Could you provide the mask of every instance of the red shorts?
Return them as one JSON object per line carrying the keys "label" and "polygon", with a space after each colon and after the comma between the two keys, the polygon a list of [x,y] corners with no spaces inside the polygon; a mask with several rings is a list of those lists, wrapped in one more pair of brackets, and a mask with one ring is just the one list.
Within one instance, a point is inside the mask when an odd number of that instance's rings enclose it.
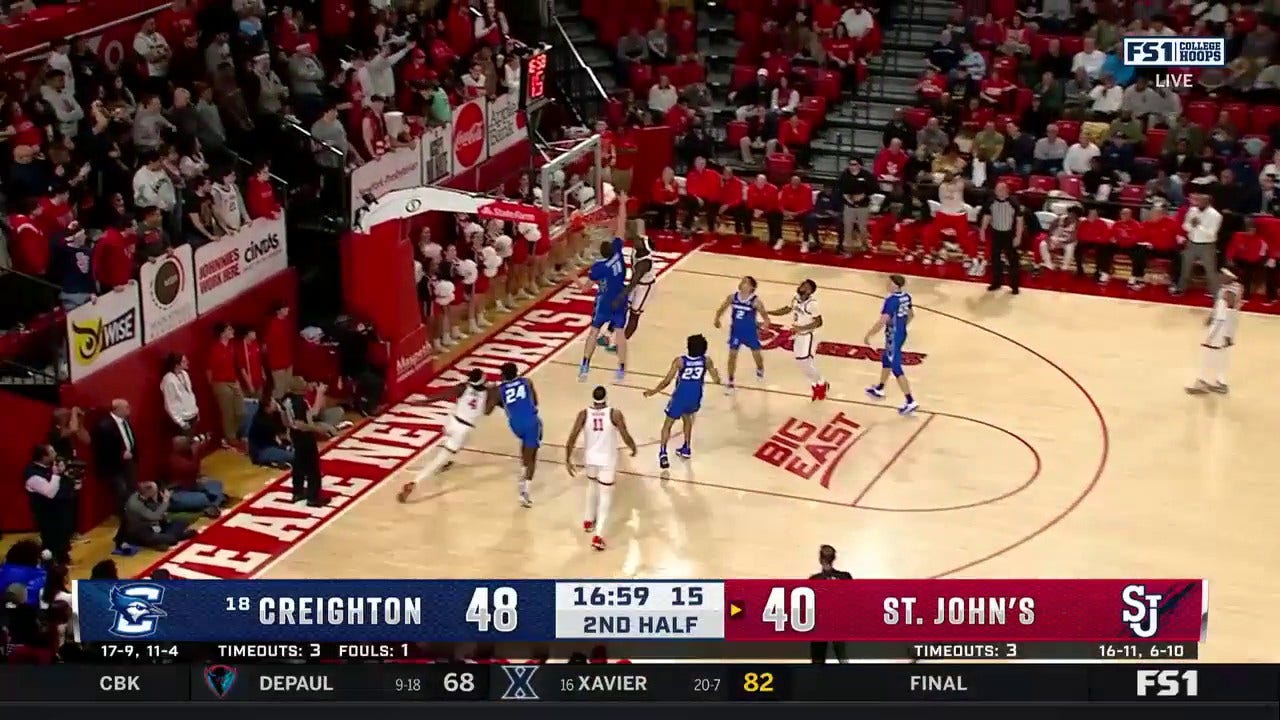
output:
{"label": "red shorts", "polygon": [[512,255],[507,259],[507,263],[516,265],[520,265],[526,262],[528,255],[529,243],[521,237],[513,239],[512,246]]}
{"label": "red shorts", "polygon": [[543,257],[549,254],[551,250],[551,239],[544,233],[534,245],[532,253],[538,257]]}
{"label": "red shorts", "polygon": [[490,279],[481,271],[475,284],[474,290],[477,295],[483,295],[489,291],[490,283]]}

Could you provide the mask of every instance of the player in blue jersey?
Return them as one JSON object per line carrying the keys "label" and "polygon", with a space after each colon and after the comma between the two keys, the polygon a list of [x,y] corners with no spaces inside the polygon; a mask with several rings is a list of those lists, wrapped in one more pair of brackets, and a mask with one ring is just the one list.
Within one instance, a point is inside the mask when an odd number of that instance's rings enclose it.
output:
{"label": "player in blue jersey", "polygon": [[530,487],[533,478],[542,437],[542,425],[538,410],[538,395],[530,379],[519,376],[517,364],[508,362],[500,367],[502,382],[491,388],[487,411],[499,406],[503,408],[507,416],[509,428],[520,442],[520,454],[522,466],[519,482],[520,505],[527,508],[532,506]]}
{"label": "player in blue jersey", "polygon": [[[626,193],[620,193],[617,233],[611,241],[602,242],[600,248],[600,258],[594,262],[579,286],[584,288],[594,282],[598,288],[590,328],[586,336],[584,349],[579,371],[579,382],[585,381],[589,373],[590,362],[597,345],[597,339],[606,325],[609,332],[624,330],[627,324],[626,263],[623,253],[623,235],[626,225]],[[626,337],[624,332],[615,332],[618,367],[615,380],[620,381],[625,377]]]}
{"label": "player in blue jersey", "polygon": [[756,367],[756,375],[758,379],[764,379],[764,366],[757,317],[761,320],[766,329],[771,327],[769,316],[761,301],[755,294],[758,284],[753,276],[744,276],[740,282],[737,291],[726,298],[716,312],[714,324],[718,330],[722,325],[721,318],[726,310],[732,308],[730,322],[728,368],[726,393],[732,393],[735,387],[735,374],[739,348],[744,346],[751,350]]}
{"label": "player in blue jersey", "polygon": [[906,280],[902,275],[894,274],[889,277],[890,283],[889,293],[883,301],[880,317],[864,336],[864,344],[869,345],[873,335],[883,329],[885,339],[882,354],[882,367],[878,384],[867,388],[867,396],[878,399],[886,397],[884,390],[889,374],[892,373],[905,397],[905,403],[897,409],[900,415],[909,415],[919,407],[913,396],[909,382],[903,370],[902,354],[906,343],[908,326],[914,317],[912,298],[904,289]]}
{"label": "player in blue jersey", "polygon": [[666,408],[664,422],[660,436],[659,464],[662,469],[668,469],[670,465],[667,448],[674,422],[679,418],[682,422],[684,441],[676,454],[688,460],[691,456],[691,435],[695,417],[701,406],[705,379],[708,373],[715,383],[720,384],[720,376],[707,354],[708,342],[703,335],[688,336],[686,343],[687,349],[686,354],[673,360],[666,376],[656,387],[644,393],[644,397],[651,397],[661,392],[674,380],[676,384]]}

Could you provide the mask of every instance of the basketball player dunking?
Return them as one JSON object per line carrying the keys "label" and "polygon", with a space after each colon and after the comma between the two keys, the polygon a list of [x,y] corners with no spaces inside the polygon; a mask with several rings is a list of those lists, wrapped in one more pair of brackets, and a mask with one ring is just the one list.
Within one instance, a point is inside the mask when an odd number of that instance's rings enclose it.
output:
{"label": "basketball player dunking", "polygon": [[796,295],[788,305],[768,312],[771,317],[792,314],[793,349],[794,355],[802,370],[811,383],[811,400],[825,400],[830,385],[823,378],[816,366],[815,356],[818,343],[814,332],[823,326],[823,319],[814,295],[816,291],[816,283],[806,278],[797,288]]}
{"label": "basketball player dunking", "polygon": [[495,388],[491,388],[486,408],[488,412],[500,405],[506,413],[509,427],[519,441],[522,466],[518,484],[520,503],[525,508],[532,507],[530,488],[537,462],[537,454],[542,440],[542,426],[538,409],[538,396],[532,382],[527,378],[519,377],[518,367],[513,363],[507,362],[500,367],[502,380]]}
{"label": "basketball player dunking", "polygon": [[[445,436],[442,444],[419,478],[431,478],[438,472],[449,469],[453,464],[453,457],[461,450],[479,418],[492,410],[488,403],[490,389],[482,370],[472,369],[466,382],[428,399],[428,403],[443,400],[455,400],[455,405],[445,429]],[[407,502],[417,485],[419,479],[415,478],[404,485],[397,496],[401,503]]]}
{"label": "basketball player dunking", "polygon": [[757,282],[753,276],[744,276],[740,282],[736,292],[728,296],[716,311],[714,325],[718,329],[722,327],[721,318],[726,310],[732,307],[730,322],[728,368],[726,393],[732,393],[735,388],[735,377],[739,348],[744,345],[751,351],[756,367],[756,378],[762,381],[764,377],[764,366],[757,317],[759,317],[766,329],[771,327],[769,316],[760,299],[756,296]]}
{"label": "basketball player dunking", "polygon": [[906,281],[902,275],[894,274],[889,277],[890,290],[883,302],[879,318],[864,336],[864,345],[869,345],[872,336],[883,328],[885,341],[882,356],[882,367],[878,383],[866,389],[867,396],[882,400],[885,396],[884,389],[888,376],[892,373],[905,397],[905,403],[897,409],[900,415],[907,415],[918,409],[918,404],[914,399],[909,381],[905,375],[902,364],[902,353],[907,337],[907,328],[914,316],[911,296],[903,289]]}
{"label": "basketball player dunking", "polygon": [[[626,290],[628,301],[628,310],[624,338],[629,341],[637,330],[645,306],[657,277],[656,265],[652,256],[652,243],[648,237],[641,235],[633,244],[633,254],[629,280]],[[614,332],[610,332],[608,336],[602,335],[598,341],[598,345],[605,346],[609,352],[617,352],[616,345],[612,342]]]}
{"label": "basketball player dunking", "polygon": [[1240,307],[1242,303],[1243,289],[1236,276],[1231,270],[1224,268],[1220,271],[1221,279],[1210,315],[1206,320],[1207,333],[1202,345],[1203,353],[1202,366],[1196,381],[1185,390],[1190,394],[1198,395],[1212,392],[1226,395],[1229,390],[1226,379],[1229,355],[1238,327]]}
{"label": "basketball player dunking", "polygon": [[687,354],[674,358],[664,379],[654,388],[645,392],[644,397],[648,398],[661,392],[675,379],[676,384],[666,408],[664,422],[660,436],[659,463],[661,469],[669,469],[668,445],[675,420],[681,419],[684,439],[682,446],[677,451],[677,455],[685,459],[691,458],[691,436],[695,418],[700,408],[703,395],[705,378],[708,373],[716,384],[720,383],[720,377],[712,362],[706,355],[708,344],[706,338],[700,334],[687,337]]}
{"label": "basketball player dunking", "polygon": [[[585,339],[583,355],[579,370],[579,382],[585,381],[589,373],[591,359],[602,331],[607,326],[609,331],[625,329],[627,322],[627,298],[625,294],[626,262],[623,253],[623,236],[626,225],[626,211],[627,195],[620,193],[617,231],[613,239],[600,244],[600,258],[593,263],[587,275],[578,284],[583,290],[593,282],[597,283],[597,292],[591,325]],[[620,382],[625,376],[626,346],[626,333],[617,343],[618,365],[616,380]]]}
{"label": "basketball player dunking", "polygon": [[617,442],[619,435],[634,457],[637,453],[637,446],[627,427],[621,411],[608,405],[606,388],[597,385],[592,394],[593,403],[578,414],[565,446],[565,464],[570,476],[575,476],[577,469],[573,461],[573,453],[579,434],[585,430],[583,465],[588,482],[583,527],[585,532],[594,533],[591,542],[593,548],[601,551],[605,549],[604,530],[611,503],[616,476],[618,453]]}

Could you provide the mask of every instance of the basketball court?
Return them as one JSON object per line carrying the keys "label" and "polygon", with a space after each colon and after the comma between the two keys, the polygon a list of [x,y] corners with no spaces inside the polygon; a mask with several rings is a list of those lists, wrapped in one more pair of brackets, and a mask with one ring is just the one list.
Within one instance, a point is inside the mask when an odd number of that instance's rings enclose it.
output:
{"label": "basketball court", "polygon": [[[1206,310],[1033,291],[1014,297],[970,283],[909,278],[917,312],[910,334],[908,372],[923,408],[914,417],[898,417],[896,387],[885,402],[870,402],[861,391],[880,369],[874,353],[859,346],[885,291],[884,275],[694,251],[671,254],[633,343],[627,381],[613,386],[614,357],[599,350],[589,383],[576,382],[585,301],[564,289],[528,312],[557,347],[526,363],[540,396],[545,437],[531,511],[517,506],[515,442],[499,413],[481,423],[454,468],[419,485],[417,500],[402,506],[393,497],[401,483],[421,470],[430,451],[415,449],[395,470],[254,574],[269,578],[670,577],[802,577],[814,571],[818,544],[836,545],[841,567],[863,577],[1208,577],[1212,583],[1212,620],[1202,659],[1239,662],[1280,660],[1280,633],[1270,620],[1280,592],[1280,540],[1274,530],[1275,400],[1280,390],[1273,349],[1280,346],[1280,320],[1245,315],[1231,369],[1232,396],[1190,397],[1182,391],[1197,361]],[[806,276],[816,280],[824,321],[819,366],[832,384],[830,400],[815,404],[782,336],[769,336],[764,383],[755,381],[749,354],[741,355],[735,396],[710,385],[694,432],[692,461],[676,459],[666,476],[658,469],[656,445],[666,399],[641,394],[658,383],[689,333],[707,334],[713,360],[724,373],[726,333],[712,328],[713,311],[744,273],[756,276],[767,307],[783,306]],[[567,432],[595,384],[606,384],[641,447],[637,457],[624,455],[604,552],[593,551],[581,529],[585,479],[568,477],[562,462]],[[491,369],[512,356],[518,320],[480,345],[472,365]]]}

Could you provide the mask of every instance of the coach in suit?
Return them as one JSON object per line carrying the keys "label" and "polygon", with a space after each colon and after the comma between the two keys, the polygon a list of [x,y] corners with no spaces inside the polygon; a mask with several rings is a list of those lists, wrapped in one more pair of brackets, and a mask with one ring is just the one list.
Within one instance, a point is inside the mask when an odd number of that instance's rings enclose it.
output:
{"label": "coach in suit", "polygon": [[108,481],[115,498],[120,524],[114,540],[116,554],[131,555],[137,552],[126,540],[124,511],[125,505],[134,492],[137,478],[136,436],[130,420],[131,409],[127,400],[117,399],[112,401],[112,408],[109,414],[95,425],[91,438],[96,471],[98,476]]}
{"label": "coach in suit", "polygon": [[[836,558],[836,549],[830,545],[822,545],[819,552],[820,572],[810,576],[809,580],[852,580],[853,576],[849,572],[836,569],[834,565]],[[813,664],[825,664],[827,657],[827,642],[812,642],[811,647],[811,659]],[[844,642],[831,642],[832,650],[839,662],[844,663],[848,661]]]}

